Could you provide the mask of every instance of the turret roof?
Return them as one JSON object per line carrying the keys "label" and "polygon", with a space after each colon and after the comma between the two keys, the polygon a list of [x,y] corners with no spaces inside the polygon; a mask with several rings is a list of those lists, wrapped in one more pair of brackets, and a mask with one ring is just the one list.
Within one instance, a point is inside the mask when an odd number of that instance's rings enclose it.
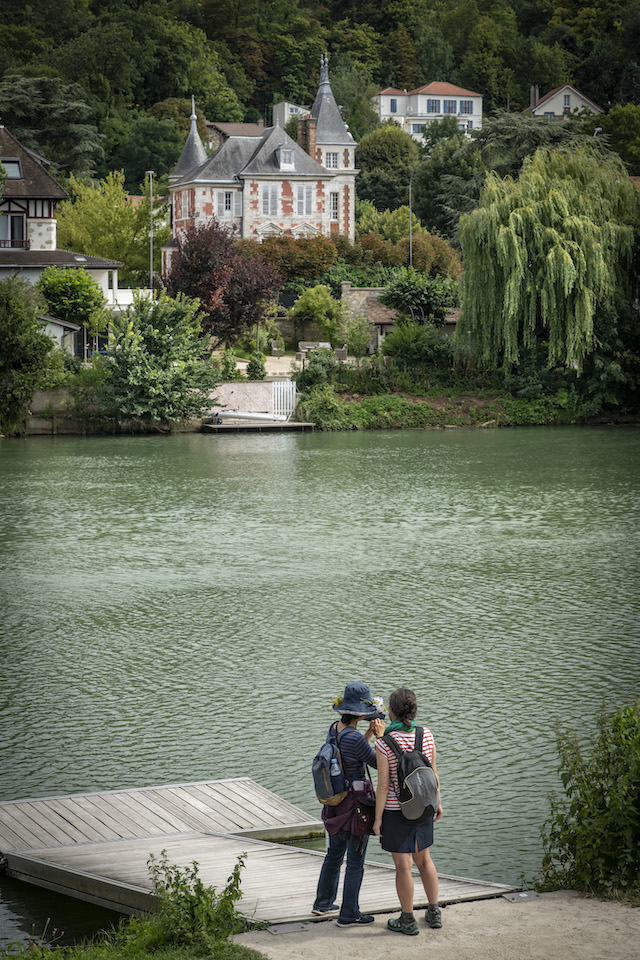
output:
{"label": "turret roof", "polygon": [[324,145],[334,145],[355,146],[355,142],[342,118],[329,82],[328,59],[326,56],[321,58],[321,67],[320,84],[311,111],[311,115],[316,121],[316,143]]}
{"label": "turret roof", "polygon": [[169,177],[170,181],[174,181],[181,178],[191,170],[203,163],[207,158],[207,154],[197,129],[197,116],[195,110],[195,104],[192,97],[192,109],[190,131],[179,159]]}

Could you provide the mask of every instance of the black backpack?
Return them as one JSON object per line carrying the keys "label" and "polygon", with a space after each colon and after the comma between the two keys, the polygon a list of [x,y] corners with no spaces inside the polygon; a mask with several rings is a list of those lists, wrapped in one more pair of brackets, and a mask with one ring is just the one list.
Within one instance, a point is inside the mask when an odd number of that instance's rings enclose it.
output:
{"label": "black backpack", "polygon": [[346,729],[337,734],[337,724],[333,724],[329,730],[326,740],[315,757],[312,764],[312,772],[317,799],[323,804],[333,806],[339,804],[346,796],[349,788],[349,784],[343,772],[342,760],[339,748],[339,743]]}
{"label": "black backpack", "polygon": [[436,775],[429,760],[422,752],[423,728],[415,727],[415,747],[404,752],[390,734],[383,735],[382,739],[392,751],[398,760],[398,770],[399,800],[401,811],[408,820],[416,820],[426,816],[435,816],[438,808],[439,796],[439,787]]}

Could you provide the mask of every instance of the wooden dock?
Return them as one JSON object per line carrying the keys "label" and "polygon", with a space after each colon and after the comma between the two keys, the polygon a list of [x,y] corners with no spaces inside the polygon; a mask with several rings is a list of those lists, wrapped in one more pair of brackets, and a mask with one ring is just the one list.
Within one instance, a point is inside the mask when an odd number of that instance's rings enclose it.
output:
{"label": "wooden dock", "polygon": [[263,432],[292,432],[296,431],[309,432],[315,430],[315,424],[307,422],[288,421],[284,422],[268,421],[260,422],[239,420],[229,420],[222,423],[208,423],[202,424],[201,431],[206,433]]}
{"label": "wooden dock", "polygon": [[[153,909],[152,886],[147,865],[151,854],[158,859],[165,850],[170,863],[185,867],[197,861],[202,881],[219,889],[223,888],[241,852],[246,857],[239,910],[248,917],[273,922],[318,920],[310,914],[323,854],[273,841],[294,837],[306,837],[322,832],[322,823],[248,778],[5,802],[0,804],[0,850],[8,876],[125,913],[135,913]],[[393,867],[367,861],[360,906],[368,912],[390,912],[397,909]],[[440,876],[440,901],[446,903],[495,897],[516,889],[505,885]]]}

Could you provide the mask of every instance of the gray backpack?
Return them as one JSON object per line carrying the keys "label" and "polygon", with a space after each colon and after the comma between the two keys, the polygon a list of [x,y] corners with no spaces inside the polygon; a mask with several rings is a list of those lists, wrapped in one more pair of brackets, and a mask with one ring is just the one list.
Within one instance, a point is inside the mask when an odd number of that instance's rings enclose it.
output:
{"label": "gray backpack", "polygon": [[438,809],[439,787],[436,775],[429,760],[422,752],[423,728],[415,727],[415,747],[404,751],[390,734],[386,734],[382,738],[396,756],[398,763],[399,802],[402,814],[409,820],[416,820],[428,816],[434,817]]}

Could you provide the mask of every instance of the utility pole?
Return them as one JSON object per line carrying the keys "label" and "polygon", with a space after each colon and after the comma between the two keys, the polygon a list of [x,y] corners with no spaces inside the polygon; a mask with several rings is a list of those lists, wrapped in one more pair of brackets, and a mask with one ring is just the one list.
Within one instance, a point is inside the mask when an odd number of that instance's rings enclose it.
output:
{"label": "utility pole", "polygon": [[150,259],[149,282],[149,287],[153,292],[153,181],[154,171],[150,170],[147,173],[149,177],[150,199]]}

